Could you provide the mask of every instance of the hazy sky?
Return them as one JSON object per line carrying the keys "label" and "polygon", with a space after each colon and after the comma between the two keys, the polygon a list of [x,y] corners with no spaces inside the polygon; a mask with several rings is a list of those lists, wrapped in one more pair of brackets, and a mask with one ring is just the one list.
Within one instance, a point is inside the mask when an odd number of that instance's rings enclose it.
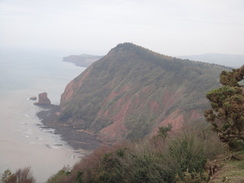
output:
{"label": "hazy sky", "polygon": [[171,56],[210,53],[244,54],[244,0],[0,0],[0,47],[5,48],[28,48],[54,50],[64,50],[74,54],[88,53],[93,54],[105,54],[119,43],[127,42],[131,42],[157,52]]}

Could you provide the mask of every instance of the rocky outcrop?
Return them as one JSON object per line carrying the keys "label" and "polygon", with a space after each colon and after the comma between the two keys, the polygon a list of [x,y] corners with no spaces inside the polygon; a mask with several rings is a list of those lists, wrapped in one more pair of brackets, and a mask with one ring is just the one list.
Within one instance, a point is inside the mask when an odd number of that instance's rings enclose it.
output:
{"label": "rocky outcrop", "polygon": [[38,102],[34,103],[36,105],[51,105],[51,101],[50,100],[47,96],[47,93],[45,92],[41,93],[38,95]]}

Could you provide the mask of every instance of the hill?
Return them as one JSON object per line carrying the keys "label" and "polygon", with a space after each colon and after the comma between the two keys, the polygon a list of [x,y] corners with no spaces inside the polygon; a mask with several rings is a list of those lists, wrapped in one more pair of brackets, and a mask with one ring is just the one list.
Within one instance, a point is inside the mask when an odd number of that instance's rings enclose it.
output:
{"label": "hill", "polygon": [[91,55],[83,54],[81,55],[71,55],[63,58],[63,61],[68,62],[74,63],[75,65],[83,67],[87,67],[91,65],[94,62],[100,59],[102,56]]}
{"label": "hill", "polygon": [[236,68],[241,67],[244,62],[244,55],[240,55],[222,54],[217,54],[211,53],[213,54],[205,54],[197,55],[181,56],[178,58],[194,60],[196,61],[200,61],[208,63],[213,63],[230,67]]}
{"label": "hill", "polygon": [[[203,110],[209,108],[209,104],[205,96],[206,92],[219,86],[218,81],[219,73],[223,70],[227,70],[230,68],[216,65],[179,59],[162,55],[136,45],[129,43],[123,43],[114,48],[106,55],[86,69],[83,73],[69,83],[62,95],[60,104],[61,110],[59,117],[59,123],[68,126],[75,134],[84,133],[91,134],[104,143],[111,143],[125,139],[135,139],[153,135],[158,131],[158,127],[172,123],[174,132],[179,130],[184,123],[188,123],[203,119]],[[83,144],[78,140],[78,146]]]}

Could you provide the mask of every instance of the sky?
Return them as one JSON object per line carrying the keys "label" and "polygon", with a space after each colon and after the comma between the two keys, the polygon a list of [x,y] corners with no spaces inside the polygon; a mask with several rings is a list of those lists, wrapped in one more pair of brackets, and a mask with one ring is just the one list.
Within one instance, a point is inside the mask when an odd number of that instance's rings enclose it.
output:
{"label": "sky", "polygon": [[0,0],[0,48],[21,49],[34,49],[57,50],[69,52],[72,54],[81,54],[85,53],[90,54],[104,55],[119,43],[130,42],[144,47],[162,54],[173,56],[182,55],[190,55],[210,53],[239,54],[244,55],[244,0]]}

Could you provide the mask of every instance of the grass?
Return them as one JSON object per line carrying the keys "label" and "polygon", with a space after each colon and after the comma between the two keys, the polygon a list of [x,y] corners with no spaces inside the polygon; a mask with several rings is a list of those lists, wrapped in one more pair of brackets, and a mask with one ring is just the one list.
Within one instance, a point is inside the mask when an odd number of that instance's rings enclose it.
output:
{"label": "grass", "polygon": [[220,166],[220,170],[217,171],[212,178],[213,179],[209,182],[212,183],[244,183],[244,151],[240,151],[232,154],[231,155],[239,159],[240,160],[236,160],[230,159],[232,160],[225,160],[229,158],[226,157],[230,157],[230,154],[225,155],[225,158],[222,156],[215,160],[214,160],[216,163],[219,168]]}

